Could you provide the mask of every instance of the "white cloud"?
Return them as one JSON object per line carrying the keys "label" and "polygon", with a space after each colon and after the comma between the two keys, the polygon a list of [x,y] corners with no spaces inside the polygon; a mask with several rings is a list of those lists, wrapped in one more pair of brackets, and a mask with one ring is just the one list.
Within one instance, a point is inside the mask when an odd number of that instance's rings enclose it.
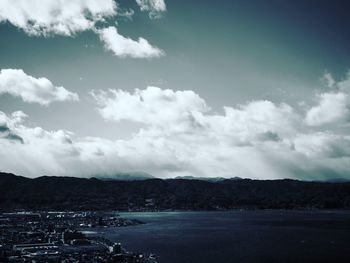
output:
{"label": "white cloud", "polygon": [[12,131],[10,127],[17,124],[17,123],[21,123],[26,116],[23,112],[19,111],[15,112],[13,112],[9,118],[7,115],[0,111],[0,140],[7,140],[8,142],[19,143],[23,143],[23,138],[18,135]]}
{"label": "white cloud", "polygon": [[166,5],[164,1],[165,0],[136,0],[136,1],[139,6],[141,11],[148,11],[149,13],[150,18],[157,18],[161,17],[161,14],[166,11]]}
{"label": "white cloud", "polygon": [[[74,36],[80,32],[91,30],[97,33],[107,49],[112,51],[117,57],[148,58],[164,56],[164,51],[151,45],[146,39],[140,37],[137,41],[131,39],[120,35],[115,27],[108,25],[111,19],[115,19],[117,15],[130,19],[133,14],[133,10],[119,8],[114,0],[15,0],[0,0],[0,22],[8,22],[30,35],[47,37],[55,35]],[[142,1],[142,10],[149,10],[152,16],[156,16],[160,11],[165,10],[165,5],[163,1]]]}
{"label": "white cloud", "polygon": [[336,82],[330,73],[326,73],[323,78],[324,81],[329,90],[326,91],[317,95],[317,105],[310,108],[306,114],[305,120],[308,125],[313,126],[319,126],[327,124],[338,124],[342,125],[350,121],[350,72],[349,72],[346,79]]}
{"label": "white cloud", "polygon": [[316,158],[335,158],[350,157],[350,136],[346,135],[346,136],[335,134],[327,132],[315,132],[317,133],[300,134],[295,138],[294,143],[295,150],[307,156],[310,156]]}
{"label": "white cloud", "polygon": [[223,136],[230,139],[231,143],[242,144],[253,144],[262,141],[274,141],[278,140],[282,137],[289,136],[295,132],[298,126],[298,121],[300,117],[295,113],[291,106],[285,104],[277,105],[269,101],[253,101],[243,105],[241,105],[236,108],[232,107],[224,107],[224,115],[211,115],[205,116],[204,121],[211,130],[215,136]]}
{"label": "white cloud", "polygon": [[155,87],[148,87],[147,89],[143,90],[136,89],[133,93],[126,92],[120,89],[116,90],[112,89],[108,92],[100,91],[95,91],[91,93],[100,106],[99,110],[102,116],[107,120],[119,121],[126,120],[137,122],[149,125],[164,126],[168,127],[173,124],[177,125],[180,122],[187,122],[190,120],[195,118],[194,115],[207,111],[209,109],[204,100],[192,91],[174,91],[169,89],[165,90]]}
{"label": "white cloud", "polygon": [[286,135],[292,133],[297,125],[299,119],[290,106],[286,104],[276,105],[269,101],[254,101],[244,105],[240,105],[236,108],[230,107],[224,107],[224,114],[216,114],[210,113],[210,108],[202,98],[197,94],[190,90],[180,91],[174,91],[169,89],[163,90],[156,87],[149,87],[144,90],[136,89],[133,94],[122,90],[109,90],[109,92],[99,91],[93,91],[92,94],[99,106],[98,110],[104,119],[111,121],[118,121],[127,120],[141,123],[151,127],[151,132],[160,129],[164,132],[185,132],[188,134],[192,133],[204,132],[217,139],[222,139],[222,137],[230,137],[232,141],[234,138],[238,144],[245,144],[257,139],[262,140],[277,140],[279,135]]}
{"label": "white cloud", "polygon": [[259,178],[282,178],[286,177],[299,178],[295,171],[303,169],[308,173],[318,172],[329,165],[338,173],[347,174],[343,171],[350,171],[348,150],[344,149],[348,146],[349,140],[347,136],[334,133],[322,134],[309,130],[302,121],[304,117],[290,106],[284,103],[277,105],[269,101],[254,101],[235,107],[224,107],[223,114],[213,113],[205,101],[192,91],[181,91],[163,90],[153,87],[149,87],[144,90],[137,90],[133,93],[126,92],[121,90],[110,90],[109,93],[95,91],[93,95],[99,106],[99,111],[106,120],[115,121],[127,120],[143,123],[146,127],[141,129],[127,145],[133,145],[131,153],[142,151],[145,159],[149,159],[147,152],[157,155],[156,160],[168,160],[167,164],[163,166],[173,169],[168,171],[160,170],[165,176],[184,174],[207,176],[237,176]]}
{"label": "white cloud", "polygon": [[11,171],[20,174],[31,176],[50,174],[63,174],[64,171],[67,172],[63,166],[69,162],[74,156],[78,156],[79,152],[71,142],[70,139],[70,133],[62,130],[56,131],[46,131],[39,127],[30,128],[23,125],[25,115],[21,112],[16,112],[9,116],[7,116],[2,112],[0,112],[0,126],[2,125],[7,127],[11,133],[21,138],[22,143],[14,141],[7,138],[0,138],[0,163],[2,171]]}
{"label": "white cloud", "polygon": [[51,81],[46,78],[35,78],[26,74],[23,70],[19,69],[2,69],[0,72],[0,94],[6,93],[16,97],[20,97],[23,101],[31,103],[38,103],[42,105],[48,105],[55,101],[78,101],[79,99],[78,95],[67,90],[63,87],[59,86],[54,86]]}
{"label": "white cloud", "polygon": [[[7,116],[0,113],[0,125],[7,126],[10,132],[22,138],[22,142],[0,137],[0,165],[3,170],[29,176],[37,176],[42,174],[83,176],[112,175],[118,172],[143,171],[163,178],[182,175],[231,177],[235,176],[255,178],[300,178],[295,169],[303,170],[303,174],[311,174],[309,179],[320,179],[319,174],[313,174],[314,170],[332,169],[342,176],[346,177],[350,168],[349,137],[335,134],[302,133],[294,127],[297,117],[289,105],[278,105],[265,101],[250,102],[237,108],[230,108],[223,114],[211,113],[203,100],[194,93],[168,91],[148,89],[131,94],[126,93],[118,97],[118,100],[132,101],[131,96],[139,97],[150,90],[151,100],[146,97],[145,102],[152,102],[159,106],[169,103],[174,107],[173,113],[162,113],[162,107],[157,112],[155,106],[151,109],[142,105],[135,115],[128,115],[128,109],[136,110],[132,102],[129,109],[125,103],[119,110],[127,116],[122,117],[118,114],[109,120],[130,120],[144,123],[146,126],[133,135],[131,139],[119,140],[110,140],[93,137],[77,137],[66,131],[47,131],[39,127],[30,128],[24,125],[24,113]],[[144,112],[147,119],[156,119],[148,123],[135,116]],[[181,112],[189,112],[194,111],[198,113],[189,118],[181,116]],[[185,100],[189,105],[197,100],[197,106],[183,107]],[[162,125],[160,120],[164,120],[170,125]],[[198,125],[188,125],[191,118],[194,123]],[[162,92],[169,93],[164,98]],[[166,97],[170,102],[163,102]],[[164,116],[171,116],[168,121]],[[283,115],[286,120],[281,120]]]}
{"label": "white cloud", "polygon": [[94,27],[96,22],[101,22],[107,17],[116,15],[117,8],[114,0],[29,0],[0,0],[0,21],[7,21],[31,35],[45,35],[56,34],[60,35],[71,36],[79,32],[95,28]]}
{"label": "white cloud", "polygon": [[318,95],[318,104],[310,109],[307,113],[306,118],[306,123],[312,126],[315,126],[342,121],[347,121],[350,117],[350,99],[348,94],[341,92],[332,92],[328,93],[325,93]]}
{"label": "white cloud", "polygon": [[[24,124],[24,113],[16,113],[8,116],[0,112],[0,166],[4,170],[30,176],[37,176],[42,174],[83,176],[112,175],[118,172],[143,171],[163,178],[184,175],[211,177],[216,176],[231,177],[235,176],[265,179],[287,178],[310,179],[314,180],[334,177],[350,179],[350,133],[346,130],[338,130],[335,125],[330,126],[326,132],[323,126],[310,126],[304,121],[308,113],[284,103],[278,104],[264,100],[252,101],[236,106],[225,106],[221,112],[216,112],[207,105],[206,101],[193,91],[184,91],[164,90],[154,87],[149,87],[145,89],[129,92],[121,90],[95,91],[91,93],[97,103],[99,112],[105,120],[118,122],[129,121],[140,123],[141,127],[129,139],[111,140],[94,137],[78,137],[67,131],[48,131],[38,127],[29,127]],[[332,93],[347,93],[343,82],[343,88],[339,87],[340,82],[336,82],[337,90]]]}
{"label": "white cloud", "polygon": [[131,39],[123,36],[118,33],[117,28],[111,26],[111,27],[101,29],[96,31],[104,45],[107,50],[111,50],[115,56],[121,57],[144,58],[160,57],[160,56],[164,55],[164,51],[158,48],[153,46],[145,39],[140,37],[137,41]]}
{"label": "white cloud", "polygon": [[0,111],[0,125],[4,125],[9,126],[11,127],[23,122],[24,120],[27,116],[24,112],[20,111],[13,112],[10,116],[9,118],[5,113]]}
{"label": "white cloud", "polygon": [[129,21],[133,19],[133,17],[134,13],[135,13],[133,9],[129,8],[130,9],[123,9],[119,8],[118,12],[118,16],[122,18],[124,18],[124,20],[128,21],[129,19]]}

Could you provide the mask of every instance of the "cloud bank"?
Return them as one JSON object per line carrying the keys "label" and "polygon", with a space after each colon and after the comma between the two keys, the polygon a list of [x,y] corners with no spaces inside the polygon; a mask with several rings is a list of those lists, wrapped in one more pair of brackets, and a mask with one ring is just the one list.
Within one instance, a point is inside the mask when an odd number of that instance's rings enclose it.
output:
{"label": "cloud bank", "polygon": [[[108,49],[112,50],[116,56],[122,57],[143,58],[159,57],[165,53],[158,48],[150,45],[146,39],[140,37],[138,41],[132,40],[119,34],[116,28],[108,26],[108,20],[113,20],[120,13],[121,17],[127,14],[117,4],[114,0],[30,0],[0,0],[0,22],[8,22],[32,36],[42,36],[46,37],[50,36],[59,35],[72,37],[81,32],[90,30],[98,33],[100,38]],[[142,10],[149,10],[152,17],[158,15],[165,10],[165,3],[161,0],[137,1]],[[129,10],[128,16],[134,12]]]}
{"label": "cloud bank", "polygon": [[[314,104],[304,108],[297,108],[284,103],[278,104],[265,100],[250,101],[240,105],[223,107],[222,112],[215,112],[207,105],[206,101],[193,91],[177,91],[150,87],[129,92],[119,89],[111,89],[107,91],[95,90],[90,93],[96,102],[99,114],[107,121],[116,122],[127,121],[140,123],[142,127],[132,135],[131,139],[111,140],[94,137],[77,137],[69,131],[47,131],[40,127],[28,127],[25,123],[25,114],[16,112],[11,115],[0,113],[0,165],[3,170],[30,176],[48,175],[68,175],[81,176],[112,175],[119,172],[143,171],[162,178],[178,176],[225,177],[244,177],[264,179],[291,178],[315,180],[341,178],[350,179],[350,137],[349,130],[343,128],[349,125],[349,111],[325,106],[324,98],[332,97],[331,102],[339,106],[335,101],[344,96],[349,96],[350,80],[348,78],[316,95]],[[15,140],[8,138],[8,133],[22,139]]]}
{"label": "cloud bank", "polygon": [[0,95],[6,93],[16,97],[20,97],[24,102],[33,103],[37,103],[46,106],[53,102],[58,101],[78,101],[79,99],[78,95],[65,89],[64,87],[58,86],[54,86],[51,81],[46,78],[35,78],[26,74],[23,70],[19,69],[2,69],[0,72]]}

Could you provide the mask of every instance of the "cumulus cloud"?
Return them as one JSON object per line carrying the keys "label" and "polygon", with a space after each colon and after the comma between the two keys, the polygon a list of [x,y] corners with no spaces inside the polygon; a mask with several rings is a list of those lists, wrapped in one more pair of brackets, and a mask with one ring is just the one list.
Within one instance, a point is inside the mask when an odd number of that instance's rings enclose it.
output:
{"label": "cumulus cloud", "polygon": [[318,104],[310,109],[307,113],[306,117],[306,121],[309,125],[314,126],[338,122],[341,121],[346,121],[350,120],[350,99],[348,94],[341,92],[331,92],[329,93],[325,93],[318,95]]}
{"label": "cumulus cloud", "polygon": [[316,98],[317,100],[317,104],[309,109],[306,115],[305,120],[308,125],[313,126],[319,126],[327,124],[337,124],[341,125],[345,124],[350,121],[350,71],[346,78],[340,81],[336,81],[330,73],[326,73],[323,78],[328,90],[322,93],[317,94]]}
{"label": "cumulus cloud", "polygon": [[12,113],[10,117],[9,117],[4,113],[0,111],[0,139],[6,140],[11,142],[15,142],[24,143],[23,138],[15,133],[10,127],[17,124],[18,123],[22,122],[23,120],[26,116],[23,112],[19,111]]}
{"label": "cumulus cloud", "polygon": [[245,145],[263,141],[278,141],[279,136],[289,136],[295,132],[298,125],[299,116],[294,111],[291,106],[284,104],[277,105],[269,101],[253,101],[237,107],[224,107],[224,115],[213,115],[205,116],[204,121],[211,130],[216,135],[224,136],[232,142]]}
{"label": "cumulus cloud", "polygon": [[[345,176],[350,170],[349,142],[350,137],[346,134],[338,134],[336,130],[324,132],[310,128],[311,122],[302,120],[310,118],[313,107],[304,114],[285,103],[278,104],[265,100],[253,101],[233,107],[223,107],[223,113],[214,112],[200,96],[192,91],[182,91],[164,90],[154,87],[149,87],[143,90],[136,89],[133,93],[121,90],[97,91],[91,92],[98,105],[98,110],[104,119],[118,122],[126,120],[141,123],[145,125],[127,144],[138,145],[134,151],[143,149],[146,140],[149,153],[159,153],[159,160],[169,160],[162,171],[166,174],[188,174],[206,176],[238,176],[258,178],[279,178],[288,177],[297,178],[303,169],[303,175],[324,169],[334,169],[337,175],[341,174]],[[343,88],[321,94],[318,98],[326,97],[330,94],[346,93],[347,86],[342,82],[336,83]],[[342,121],[342,118],[332,117],[332,121]],[[333,102],[339,107],[339,103]],[[168,171],[163,171],[171,167]]]}
{"label": "cumulus cloud", "polygon": [[20,97],[23,101],[31,103],[38,103],[46,106],[55,101],[78,101],[79,99],[78,95],[65,89],[64,87],[58,86],[54,86],[51,81],[44,77],[36,78],[26,74],[23,70],[19,69],[2,69],[0,72],[0,94],[6,93],[16,97]]}
{"label": "cumulus cloud", "polygon": [[99,105],[101,115],[107,120],[121,121],[122,120],[128,120],[145,124],[150,125],[164,126],[169,127],[172,123],[177,124],[180,122],[186,122],[188,119],[195,118],[192,116],[208,110],[210,108],[206,105],[205,101],[192,91],[174,91],[169,89],[163,90],[157,87],[149,87],[144,90],[136,89],[133,94],[120,89],[116,90],[111,88],[108,92],[102,91],[94,91],[91,93]]}
{"label": "cumulus cloud", "polygon": [[[140,37],[137,41],[130,39],[119,34],[116,28],[112,26],[108,26],[110,20],[119,15],[123,17],[131,18],[134,11],[130,9],[119,8],[114,0],[33,0],[29,1],[25,0],[0,0],[0,22],[8,22],[30,35],[39,36],[51,36],[55,35],[74,36],[80,32],[91,30],[97,33],[107,49],[112,51],[117,57],[147,58],[164,56],[164,52],[160,49],[151,45],[146,39]],[[155,17],[162,11],[165,11],[165,3],[161,0],[151,1],[137,1],[141,9],[150,11],[150,16]]]}
{"label": "cumulus cloud", "polygon": [[115,56],[121,57],[144,58],[160,57],[160,56],[164,55],[164,51],[158,48],[153,46],[145,39],[140,37],[137,41],[130,39],[132,38],[125,37],[118,33],[118,29],[112,26],[110,27],[97,30],[100,39],[104,44],[105,48],[113,52]]}
{"label": "cumulus cloud", "polygon": [[0,123],[0,139],[3,139],[11,141],[23,143],[23,138],[22,138],[16,134],[11,131],[6,125],[2,124],[2,126]]}
{"label": "cumulus cloud", "polygon": [[50,34],[55,34],[67,36],[71,36],[79,32],[94,28],[96,22],[102,21],[107,17],[116,15],[117,7],[114,0],[44,0],[33,0],[29,1],[25,0],[0,0],[0,21],[6,21],[23,30],[30,35],[42,35],[46,36]]}
{"label": "cumulus cloud", "polygon": [[11,171],[16,173],[30,176],[34,176],[46,174],[63,174],[64,168],[61,166],[67,164],[67,160],[71,160],[73,156],[79,154],[72,145],[69,140],[70,133],[63,131],[46,131],[39,127],[29,128],[23,124],[24,120],[22,112],[16,112],[8,116],[2,112],[0,112],[0,124],[7,126],[12,133],[20,137],[23,143],[15,143],[11,140],[5,139],[0,140],[0,163],[2,171]]}
{"label": "cumulus cloud", "polygon": [[317,158],[335,158],[350,157],[350,136],[348,135],[345,136],[327,132],[315,132],[317,133],[300,134],[295,138],[294,142],[295,150],[307,156],[311,156]]}
{"label": "cumulus cloud", "polygon": [[[350,133],[343,129],[338,130],[336,124],[325,128],[319,125],[311,125],[305,121],[311,108],[319,106],[312,106],[306,111],[284,103],[277,104],[267,100],[256,100],[237,105],[223,107],[221,111],[215,111],[209,107],[206,101],[193,91],[161,89],[154,86],[129,92],[118,89],[112,89],[108,91],[94,90],[91,94],[97,104],[98,111],[105,120],[115,122],[128,121],[140,123],[141,127],[128,139],[112,140],[95,137],[79,137],[66,130],[48,131],[40,127],[30,127],[24,124],[25,116],[22,112],[10,115],[0,114],[0,159],[0,166],[4,170],[30,176],[37,176],[42,174],[83,176],[110,175],[120,172],[143,171],[162,178],[187,175],[207,177],[219,176],[226,177],[234,176],[265,179],[287,178],[310,179],[329,179],[333,176],[349,179],[350,169]],[[333,94],[343,93],[348,94],[346,80],[339,82],[335,82],[336,88],[323,92]],[[10,132],[22,138],[22,142],[4,138]],[[336,118],[332,123],[341,123],[345,120]]]}
{"label": "cumulus cloud", "polygon": [[152,18],[157,18],[161,17],[162,13],[166,11],[166,5],[164,1],[165,0],[136,0],[136,1],[139,6],[141,11],[145,11],[149,12],[149,17]]}

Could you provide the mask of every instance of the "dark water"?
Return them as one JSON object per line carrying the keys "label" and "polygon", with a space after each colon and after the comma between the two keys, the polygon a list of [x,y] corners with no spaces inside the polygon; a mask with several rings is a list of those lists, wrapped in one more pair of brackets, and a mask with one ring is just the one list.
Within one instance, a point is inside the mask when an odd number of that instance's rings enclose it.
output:
{"label": "dark water", "polygon": [[234,211],[232,212],[178,212],[146,213],[121,213],[122,217],[136,218],[148,223],[147,224],[116,229],[108,229],[98,230],[104,232],[106,237],[116,242],[122,242],[123,246],[130,250],[135,251],[153,252],[160,256],[159,263],[216,263],[251,262],[350,262],[350,211],[323,211],[319,212],[299,211]]}

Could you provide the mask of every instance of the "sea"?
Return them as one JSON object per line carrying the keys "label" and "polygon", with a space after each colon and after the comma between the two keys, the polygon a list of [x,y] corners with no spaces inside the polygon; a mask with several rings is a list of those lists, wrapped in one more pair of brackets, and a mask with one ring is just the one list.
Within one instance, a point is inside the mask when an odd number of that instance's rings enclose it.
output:
{"label": "sea", "polygon": [[235,211],[211,212],[141,212],[119,213],[122,217],[142,220],[146,224],[116,228],[100,228],[96,230],[99,234],[115,242],[121,242],[123,247],[134,252],[152,252],[159,256],[158,263],[235,263],[264,262],[268,263],[279,262],[350,262],[350,211],[338,211],[310,210],[306,211],[274,210],[239,210]]}

